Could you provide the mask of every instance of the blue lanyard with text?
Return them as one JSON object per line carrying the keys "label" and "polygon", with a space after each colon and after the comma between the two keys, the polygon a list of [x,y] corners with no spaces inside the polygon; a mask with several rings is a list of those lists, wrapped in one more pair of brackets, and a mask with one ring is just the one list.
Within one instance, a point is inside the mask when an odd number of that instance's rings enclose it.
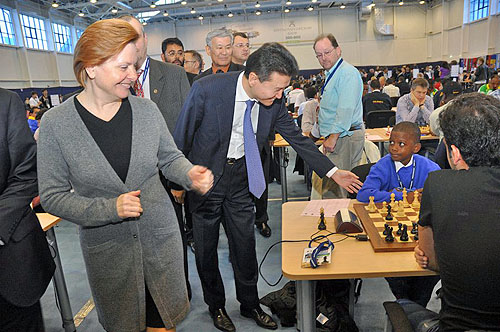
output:
{"label": "blue lanyard with text", "polygon": [[324,90],[328,83],[342,63],[343,61],[342,57],[338,62],[337,64],[327,78],[321,90],[321,94],[323,94]]}
{"label": "blue lanyard with text", "polygon": [[[413,184],[415,175],[416,165],[415,159],[414,157],[412,165],[413,169],[412,172],[410,185],[408,189],[409,190],[411,191],[413,187]],[[402,182],[398,173],[397,171],[396,173],[399,184],[399,188],[398,189],[402,190],[405,188]],[[395,163],[394,166],[395,168]]]}
{"label": "blue lanyard with text", "polygon": [[145,80],[146,80],[149,69],[150,60],[149,56],[146,61],[146,65],[144,70],[143,73],[143,78],[141,84],[142,89],[144,86]]}

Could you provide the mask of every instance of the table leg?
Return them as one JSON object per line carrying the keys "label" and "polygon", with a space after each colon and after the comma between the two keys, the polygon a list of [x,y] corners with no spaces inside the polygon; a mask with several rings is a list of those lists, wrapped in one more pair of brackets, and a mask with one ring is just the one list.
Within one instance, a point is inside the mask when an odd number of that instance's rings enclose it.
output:
{"label": "table leg", "polygon": [[380,152],[380,156],[383,157],[384,155],[384,144],[385,143],[381,142],[376,143],[378,144],[378,147]]}
{"label": "table leg", "polygon": [[286,170],[288,163],[288,153],[286,149],[286,147],[280,147],[279,150],[280,173],[281,182],[282,196],[282,203],[286,203],[288,201],[287,192],[287,185]]}
{"label": "table leg", "polygon": [[73,319],[67,288],[65,281],[56,238],[55,233],[53,228],[50,228],[46,233],[47,238],[50,245],[54,248],[56,255],[54,259],[56,267],[55,272],[53,278],[53,283],[60,306],[61,311],[61,315],[65,332],[72,332],[76,331],[76,328]]}
{"label": "table leg", "polygon": [[316,316],[315,299],[315,281],[311,280],[297,280],[296,283],[297,305],[297,330],[304,332],[314,332],[316,329],[316,324],[315,320]]}
{"label": "table leg", "polygon": [[355,296],[355,292],[356,280],[354,279],[349,279],[350,286],[349,295],[349,313],[350,317],[354,319],[354,312]]}

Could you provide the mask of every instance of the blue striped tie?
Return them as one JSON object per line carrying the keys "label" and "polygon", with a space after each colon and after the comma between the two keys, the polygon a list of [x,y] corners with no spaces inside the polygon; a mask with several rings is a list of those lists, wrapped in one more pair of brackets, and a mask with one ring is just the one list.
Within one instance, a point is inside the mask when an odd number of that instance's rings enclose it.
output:
{"label": "blue striped tie", "polygon": [[246,103],[246,110],[244,116],[243,131],[245,155],[249,187],[249,192],[259,199],[265,190],[266,186],[261,160],[255,136],[252,125],[251,116],[251,112],[255,101],[247,100]]}

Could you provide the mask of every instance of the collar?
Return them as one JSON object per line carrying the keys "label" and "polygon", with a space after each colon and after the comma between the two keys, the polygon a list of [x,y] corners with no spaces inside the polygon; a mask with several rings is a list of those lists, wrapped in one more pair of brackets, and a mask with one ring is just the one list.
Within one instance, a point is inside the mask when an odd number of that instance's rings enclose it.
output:
{"label": "collar", "polygon": [[380,89],[375,89],[373,90],[371,91],[373,92],[380,92]]}
{"label": "collar", "polygon": [[137,71],[142,70],[142,72],[144,72],[148,58],[150,57],[148,55],[139,69],[139,70]]}
{"label": "collar", "polygon": [[243,87],[242,81],[243,79],[244,72],[241,72],[238,77],[236,88],[235,101],[236,102],[245,102],[250,99],[257,103],[259,102],[255,99],[251,99],[246,92]]}
{"label": "collar", "polygon": [[399,172],[399,171],[401,168],[410,167],[412,166],[414,157],[413,158],[413,154],[407,165],[403,165],[400,161],[394,162],[395,166],[396,173]]}
{"label": "collar", "polygon": [[334,68],[335,68],[340,60],[343,58],[341,57],[339,57],[339,58],[335,64],[328,70],[325,70],[325,73],[327,77],[333,69]]}
{"label": "collar", "polygon": [[214,69],[213,65],[211,68],[212,70],[212,74],[214,74],[218,71],[216,70],[221,70],[225,73],[228,72],[229,68],[231,64],[230,62],[227,66],[222,67],[218,67],[218,68],[214,70]]}

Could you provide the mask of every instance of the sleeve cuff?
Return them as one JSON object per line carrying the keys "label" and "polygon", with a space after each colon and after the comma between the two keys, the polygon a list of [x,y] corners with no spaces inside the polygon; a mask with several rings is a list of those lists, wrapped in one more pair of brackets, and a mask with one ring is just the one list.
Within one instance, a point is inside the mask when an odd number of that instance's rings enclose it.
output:
{"label": "sleeve cuff", "polygon": [[326,176],[330,178],[335,174],[338,169],[338,167],[334,166],[336,167],[334,167],[329,171],[326,173]]}

